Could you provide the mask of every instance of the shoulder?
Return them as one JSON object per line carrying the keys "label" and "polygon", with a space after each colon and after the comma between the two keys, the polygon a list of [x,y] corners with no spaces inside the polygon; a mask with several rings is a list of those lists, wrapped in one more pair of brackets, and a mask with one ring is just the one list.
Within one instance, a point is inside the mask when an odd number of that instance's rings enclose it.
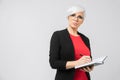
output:
{"label": "shoulder", "polygon": [[53,32],[53,35],[60,35],[65,34],[67,29],[61,29],[63,30],[58,30]]}
{"label": "shoulder", "polygon": [[65,31],[66,33],[66,30],[64,29],[62,30],[60,30],[54,31],[51,37],[51,41],[61,41],[59,40],[64,39],[64,35],[66,35]]}

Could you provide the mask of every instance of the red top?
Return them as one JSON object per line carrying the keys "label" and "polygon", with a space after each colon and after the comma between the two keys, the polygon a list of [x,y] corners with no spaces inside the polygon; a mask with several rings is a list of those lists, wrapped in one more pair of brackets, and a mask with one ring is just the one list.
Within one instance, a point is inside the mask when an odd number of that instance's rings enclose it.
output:
{"label": "red top", "polygon": [[[79,59],[80,58],[81,58],[80,54],[88,56],[90,56],[90,52],[88,48],[85,44],[80,36],[74,36],[70,34],[71,39],[73,43],[75,56],[75,60]],[[74,80],[88,80],[86,73],[82,70],[78,69],[75,70]]]}

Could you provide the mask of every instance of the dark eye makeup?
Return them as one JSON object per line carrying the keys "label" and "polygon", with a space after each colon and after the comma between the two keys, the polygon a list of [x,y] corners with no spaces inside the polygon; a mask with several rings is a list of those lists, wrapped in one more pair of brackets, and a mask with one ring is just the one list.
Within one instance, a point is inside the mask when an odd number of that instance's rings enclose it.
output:
{"label": "dark eye makeup", "polygon": [[76,16],[76,14],[72,14],[69,16],[74,16],[72,17]]}
{"label": "dark eye makeup", "polygon": [[[79,15],[80,16],[76,16],[78,17],[76,18],[83,19],[83,16]],[[77,14],[72,14],[69,16],[75,17],[76,15]]]}
{"label": "dark eye makeup", "polygon": [[83,19],[83,16],[78,16],[79,19]]}

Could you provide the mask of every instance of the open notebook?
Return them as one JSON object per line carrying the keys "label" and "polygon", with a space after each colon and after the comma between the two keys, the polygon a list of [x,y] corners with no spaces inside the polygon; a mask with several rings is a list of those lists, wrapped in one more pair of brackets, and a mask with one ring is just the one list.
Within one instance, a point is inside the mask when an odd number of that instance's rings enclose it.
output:
{"label": "open notebook", "polygon": [[107,57],[108,56],[103,56],[105,57],[100,57],[96,59],[93,59],[90,63],[86,63],[82,65],[75,66],[75,69],[84,67],[94,65],[94,66],[101,65],[102,65]]}

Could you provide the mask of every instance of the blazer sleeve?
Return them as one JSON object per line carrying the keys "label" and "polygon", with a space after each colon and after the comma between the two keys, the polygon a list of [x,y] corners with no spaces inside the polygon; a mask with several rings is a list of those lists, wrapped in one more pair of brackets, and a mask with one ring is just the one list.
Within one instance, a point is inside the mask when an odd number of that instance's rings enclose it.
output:
{"label": "blazer sleeve", "polygon": [[54,69],[66,70],[66,62],[68,61],[61,60],[60,57],[59,52],[60,54],[60,41],[59,36],[57,31],[55,32],[54,32],[51,38],[50,43],[50,49],[49,54],[50,52],[49,56],[49,60],[50,66]]}

